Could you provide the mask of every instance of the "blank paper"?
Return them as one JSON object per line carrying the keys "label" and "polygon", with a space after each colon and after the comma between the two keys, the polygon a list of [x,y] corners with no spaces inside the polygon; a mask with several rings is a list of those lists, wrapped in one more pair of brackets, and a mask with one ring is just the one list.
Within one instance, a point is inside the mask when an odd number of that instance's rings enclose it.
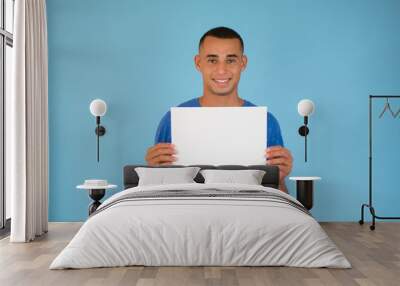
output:
{"label": "blank paper", "polygon": [[237,165],[244,165],[265,164],[265,151],[267,144],[267,107],[173,107],[171,110],[171,128],[172,142],[175,146],[177,153],[177,161],[173,164],[180,165],[204,164],[215,165],[224,165],[228,164]]}

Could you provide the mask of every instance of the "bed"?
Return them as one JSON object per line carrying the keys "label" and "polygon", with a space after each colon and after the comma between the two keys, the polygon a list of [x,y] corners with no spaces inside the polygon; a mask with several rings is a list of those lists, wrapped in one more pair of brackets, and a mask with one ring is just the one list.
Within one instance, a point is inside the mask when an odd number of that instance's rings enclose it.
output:
{"label": "bed", "polygon": [[[91,215],[71,241],[50,265],[50,269],[109,267],[136,265],[153,266],[272,266],[350,268],[350,263],[304,206],[291,196],[278,190],[279,174],[278,168],[273,166],[196,166],[203,170],[262,170],[266,172],[261,179],[261,184],[215,183],[204,182],[204,174],[198,173],[192,183],[140,185],[137,170],[145,166],[130,165],[124,167],[124,190],[105,200],[95,213]],[[179,168],[183,166],[174,166],[168,168]]]}

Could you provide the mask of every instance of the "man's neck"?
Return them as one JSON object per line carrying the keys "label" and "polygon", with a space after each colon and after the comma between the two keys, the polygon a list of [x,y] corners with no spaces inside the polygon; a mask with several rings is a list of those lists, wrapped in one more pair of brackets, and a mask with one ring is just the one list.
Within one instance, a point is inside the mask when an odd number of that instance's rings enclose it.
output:
{"label": "man's neck", "polygon": [[204,94],[199,98],[199,102],[202,107],[239,107],[243,105],[244,104],[244,100],[239,97],[237,93],[236,94],[228,95],[212,95]]}

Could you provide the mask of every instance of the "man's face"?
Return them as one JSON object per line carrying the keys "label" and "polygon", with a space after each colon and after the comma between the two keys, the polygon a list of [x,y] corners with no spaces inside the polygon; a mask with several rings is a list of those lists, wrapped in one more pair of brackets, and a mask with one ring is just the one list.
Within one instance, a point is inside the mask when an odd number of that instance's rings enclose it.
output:
{"label": "man's face", "polygon": [[204,40],[200,48],[199,54],[195,56],[195,64],[197,69],[202,73],[204,89],[209,93],[220,96],[229,95],[237,91],[237,87],[240,79],[240,74],[246,68],[247,60],[241,49],[240,41],[237,39],[223,39],[207,36]]}

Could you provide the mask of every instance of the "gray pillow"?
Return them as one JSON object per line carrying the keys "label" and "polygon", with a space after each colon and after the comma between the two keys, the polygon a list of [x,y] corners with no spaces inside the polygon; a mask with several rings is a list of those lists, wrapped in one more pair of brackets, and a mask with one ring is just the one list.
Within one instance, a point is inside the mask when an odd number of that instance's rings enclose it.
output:
{"label": "gray pillow", "polygon": [[205,183],[231,183],[244,184],[257,185],[261,185],[264,176],[266,172],[262,170],[203,170],[200,172],[205,179]]}
{"label": "gray pillow", "polygon": [[171,168],[156,168],[136,167],[135,170],[139,177],[138,186],[155,185],[176,184],[193,183],[197,183],[193,180],[198,173],[200,169],[199,167],[193,167]]}

